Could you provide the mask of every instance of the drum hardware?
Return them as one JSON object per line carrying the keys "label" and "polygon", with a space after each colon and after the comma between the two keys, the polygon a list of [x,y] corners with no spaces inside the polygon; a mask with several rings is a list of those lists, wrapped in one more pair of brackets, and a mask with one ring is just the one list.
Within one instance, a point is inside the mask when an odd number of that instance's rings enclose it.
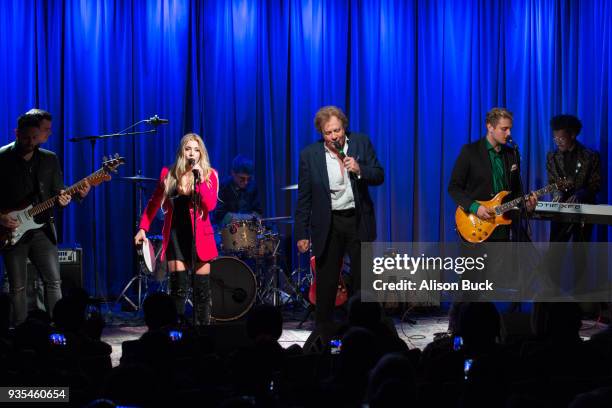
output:
{"label": "drum hardware", "polygon": [[153,178],[149,177],[145,177],[140,175],[135,175],[137,176],[118,177],[117,180],[122,181],[139,183],[150,182],[148,183],[158,182],[158,179]]}
{"label": "drum hardware", "polygon": [[[260,229],[260,233],[257,237],[257,242],[256,249],[253,255],[258,265],[257,269],[263,271],[261,275],[262,280],[259,286],[258,295],[258,299],[263,303],[271,302],[276,307],[289,303],[291,301],[292,295],[282,290],[281,283],[281,273],[285,275],[285,279],[288,285],[297,298],[301,297],[298,288],[295,287],[290,276],[286,274],[279,261],[281,255],[280,248],[281,239],[279,233],[273,231],[266,228],[263,224],[267,222],[276,223],[293,223],[293,216],[279,216],[259,219]],[[270,259],[271,263],[267,269],[262,267],[266,259]]]}
{"label": "drum hardware", "polygon": [[298,251],[298,267],[293,270],[289,278],[292,283],[292,287],[296,288],[296,292],[303,307],[307,308],[312,305],[305,299],[308,295],[308,291],[311,284],[312,279],[312,275],[310,271],[309,267],[302,267],[300,260],[300,254]]}
{"label": "drum hardware", "polygon": [[[275,306],[280,306],[297,303],[304,307],[308,307],[309,303],[304,297],[299,282],[295,283],[294,276],[297,270],[288,275],[279,262],[283,253],[279,250],[281,241],[279,237],[276,242],[275,249],[270,257],[271,263],[267,270],[269,278],[260,285],[259,298],[262,303],[271,303]],[[283,291],[282,279],[283,275],[287,287]]]}
{"label": "drum hardware", "polygon": [[[138,264],[136,268],[136,273],[127,283],[115,301],[114,308],[123,299],[137,312],[141,310],[144,299],[148,295],[149,285],[148,279],[156,270],[157,260],[161,253],[161,244],[157,252],[151,241],[157,241],[154,237],[150,237],[151,239],[145,239],[142,244],[137,246]],[[143,201],[144,183],[150,183],[158,181],[157,179],[142,176],[139,170],[136,176],[117,178],[121,181],[133,182],[137,190],[137,213],[135,217],[135,226],[137,232],[139,228],[139,221],[143,208]],[[129,289],[136,282],[136,287],[137,297],[136,302],[131,300],[126,294]]]}
{"label": "drum hardware", "polygon": [[281,299],[283,294],[288,297],[280,288],[280,272],[283,271],[278,262],[278,251],[280,244],[280,239],[276,239],[275,245],[271,255],[272,264],[268,269],[269,277],[267,282],[261,286],[262,289],[260,297],[263,302],[271,296],[272,298],[272,304],[275,306],[281,306]]}
{"label": "drum hardware", "polygon": [[[115,307],[122,298],[136,311],[140,311],[145,298],[148,294],[149,286],[149,279],[154,279],[159,282],[160,287],[159,290],[163,292],[163,286],[166,279],[166,264],[159,261],[161,255],[162,245],[162,236],[150,236],[141,244],[136,247],[139,263],[139,267],[136,273],[124,287],[115,302]],[[137,302],[132,301],[126,294],[128,289],[136,282]]]}
{"label": "drum hardware", "polygon": [[[154,270],[155,260],[155,256],[152,244],[150,244],[148,240],[144,240],[143,243],[137,246],[137,251],[139,258],[140,266],[137,271],[136,275],[131,278],[120,293],[115,302],[115,308],[120,300],[124,299],[135,311],[139,311],[141,308],[144,300],[143,296],[143,284],[145,295],[148,291],[148,275],[142,272],[145,270]],[[134,303],[126,294],[131,285],[136,282],[137,298],[137,303]]]}
{"label": "drum hardware", "polygon": [[291,216],[278,216],[280,217],[276,217],[264,218],[259,221],[262,222],[274,222],[288,224],[293,224],[294,222],[293,217]]}

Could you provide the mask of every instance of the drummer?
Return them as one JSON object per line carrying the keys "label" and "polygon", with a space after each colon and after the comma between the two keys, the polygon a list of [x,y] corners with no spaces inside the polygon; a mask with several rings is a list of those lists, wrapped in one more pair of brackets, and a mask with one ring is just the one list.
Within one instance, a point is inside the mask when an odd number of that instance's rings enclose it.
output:
{"label": "drummer", "polygon": [[250,220],[255,218],[259,219],[263,213],[256,184],[253,178],[254,165],[252,160],[247,157],[242,155],[238,155],[232,160],[231,176],[224,179],[220,186],[218,197],[218,203],[214,215],[217,225],[221,228],[233,221],[238,220]]}

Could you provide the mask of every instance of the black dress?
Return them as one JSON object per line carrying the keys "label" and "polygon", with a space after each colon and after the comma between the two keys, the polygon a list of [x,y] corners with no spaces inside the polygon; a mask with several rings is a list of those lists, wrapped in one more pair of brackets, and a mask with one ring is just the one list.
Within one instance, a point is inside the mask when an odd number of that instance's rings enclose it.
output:
{"label": "black dress", "polygon": [[189,208],[191,196],[185,195],[175,195],[170,198],[174,206],[170,233],[166,256],[168,261],[174,261],[176,260],[191,263],[192,259],[192,240],[193,234]]}

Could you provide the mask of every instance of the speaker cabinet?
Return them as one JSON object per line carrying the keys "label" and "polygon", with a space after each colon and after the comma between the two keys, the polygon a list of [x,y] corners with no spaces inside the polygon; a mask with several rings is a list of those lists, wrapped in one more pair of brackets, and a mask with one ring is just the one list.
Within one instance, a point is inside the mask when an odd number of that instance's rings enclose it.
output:
{"label": "speaker cabinet", "polygon": [[[58,249],[58,255],[60,266],[61,287],[63,296],[73,288],[83,288],[82,261],[82,248],[68,248],[66,249]],[[31,290],[38,286],[43,282],[37,282],[37,278],[40,278],[38,272],[28,259],[27,269],[28,281],[27,288]]]}

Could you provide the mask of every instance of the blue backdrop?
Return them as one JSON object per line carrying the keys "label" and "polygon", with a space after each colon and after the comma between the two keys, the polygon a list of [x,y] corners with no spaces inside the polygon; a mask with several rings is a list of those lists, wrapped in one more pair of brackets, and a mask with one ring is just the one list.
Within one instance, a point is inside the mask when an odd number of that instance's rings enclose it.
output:
{"label": "blue backdrop", "polygon": [[[32,107],[47,109],[54,115],[53,134],[45,147],[57,152],[63,162],[66,184],[90,173],[90,143],[69,143],[69,137],[109,133],[157,113],[171,122],[156,134],[107,140],[95,145],[96,169],[104,153],[120,152],[129,161],[119,172],[124,176],[138,172],[156,178],[162,165],[172,163],[180,136],[191,130],[204,136],[214,168],[227,175],[232,156],[241,153],[255,158],[256,176],[268,216],[291,215],[297,194],[279,188],[296,182],[298,152],[317,137],[313,127],[313,115],[321,105],[336,104],[347,110],[351,129],[370,134],[387,174],[384,186],[373,189],[380,241],[432,241],[456,239],[452,224],[455,205],[446,193],[450,171],[461,146],[484,135],[484,114],[492,106],[506,106],[515,113],[513,136],[521,148],[524,180],[529,189],[545,185],[545,154],[553,145],[548,122],[557,113],[578,114],[585,126],[579,140],[602,153],[604,183],[599,202],[609,203],[610,172],[608,139],[612,132],[608,119],[612,110],[611,3],[605,0],[573,1],[544,0],[514,1],[246,1],[129,0],[68,1],[1,0],[0,13],[0,143],[12,142],[17,116]],[[80,205],[73,204],[59,217],[64,244],[80,243],[86,255],[85,273],[88,290],[94,291],[92,247],[97,246],[101,295],[116,294],[132,275],[136,194],[133,185],[113,180],[95,189],[95,214],[92,195]],[[546,238],[546,226],[533,223],[537,240]],[[599,238],[607,240],[611,231],[599,227]],[[92,237],[93,219],[98,229]]]}

